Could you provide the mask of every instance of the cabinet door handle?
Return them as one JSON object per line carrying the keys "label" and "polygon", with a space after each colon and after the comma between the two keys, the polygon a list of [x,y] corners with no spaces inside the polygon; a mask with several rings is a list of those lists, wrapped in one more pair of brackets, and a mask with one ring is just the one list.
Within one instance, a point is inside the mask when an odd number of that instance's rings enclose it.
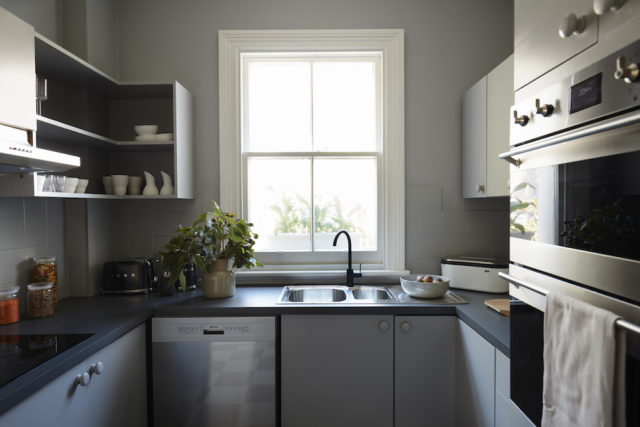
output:
{"label": "cabinet door handle", "polygon": [[577,17],[574,13],[570,13],[562,19],[559,28],[559,35],[563,38],[567,38],[573,35],[579,35],[585,30],[586,26],[586,17],[584,16]]}
{"label": "cabinet door handle", "polygon": [[609,10],[616,11],[621,7],[625,0],[593,0],[593,9],[596,15],[602,15],[606,14]]}
{"label": "cabinet door handle", "polygon": [[90,375],[97,374],[95,375],[100,375],[103,371],[104,370],[104,366],[102,362],[99,361],[91,365],[89,372]]}
{"label": "cabinet door handle", "polygon": [[389,322],[383,320],[379,322],[379,329],[382,331],[387,331],[389,328]]}
{"label": "cabinet door handle", "polygon": [[402,331],[407,332],[411,331],[412,327],[412,325],[411,323],[407,321],[403,321],[402,323],[401,321],[401,327]]}
{"label": "cabinet door handle", "polygon": [[80,385],[81,386],[86,386],[90,383],[91,377],[88,372],[83,372],[85,373],[80,374],[75,377],[74,386]]}

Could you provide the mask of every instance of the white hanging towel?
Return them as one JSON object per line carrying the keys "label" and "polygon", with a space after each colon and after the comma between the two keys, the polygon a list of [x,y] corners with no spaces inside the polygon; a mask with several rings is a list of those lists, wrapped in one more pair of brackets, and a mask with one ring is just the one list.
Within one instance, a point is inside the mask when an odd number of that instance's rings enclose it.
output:
{"label": "white hanging towel", "polygon": [[625,425],[624,376],[625,340],[624,331],[616,331],[615,322],[619,317],[615,314],[580,301],[554,292],[549,292],[547,296],[544,324],[544,359],[542,427],[549,427],[621,427]]}

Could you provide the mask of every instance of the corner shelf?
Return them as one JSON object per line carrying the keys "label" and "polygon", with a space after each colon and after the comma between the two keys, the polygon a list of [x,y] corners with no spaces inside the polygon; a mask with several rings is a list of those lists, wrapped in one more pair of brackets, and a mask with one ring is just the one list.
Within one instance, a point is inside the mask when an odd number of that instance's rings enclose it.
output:
{"label": "corner shelf", "polygon": [[166,150],[168,151],[173,150],[174,140],[162,141],[119,141],[91,132],[39,115],[37,115],[37,136],[50,141],[67,144],[90,146],[96,146],[110,148],[120,148],[128,149],[143,148],[147,149],[153,147],[162,151]]}
{"label": "corner shelf", "polygon": [[[33,33],[35,71],[37,75],[48,80],[48,99],[41,104],[41,114],[35,115],[35,146],[81,157],[81,167],[67,171],[64,175],[89,179],[88,193],[69,193],[43,192],[38,189],[38,173],[0,175],[0,197],[44,197],[78,199],[190,199],[195,197],[194,183],[193,116],[194,100],[190,92],[177,81],[163,82],[121,82],[38,33]],[[102,194],[102,176],[114,174],[141,175],[142,171],[149,171],[158,179],[160,170],[172,175],[176,194],[168,196],[121,196]],[[134,126],[143,123],[158,124],[160,133],[174,133],[173,141],[134,141]]]}

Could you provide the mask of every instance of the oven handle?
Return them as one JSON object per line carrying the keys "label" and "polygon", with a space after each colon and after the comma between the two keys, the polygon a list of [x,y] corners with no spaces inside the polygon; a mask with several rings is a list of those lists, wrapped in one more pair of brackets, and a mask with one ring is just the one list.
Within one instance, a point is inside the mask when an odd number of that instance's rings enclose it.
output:
{"label": "oven handle", "polygon": [[635,124],[640,122],[640,111],[635,111],[624,115],[616,117],[597,123],[586,126],[576,130],[566,132],[562,134],[545,138],[533,143],[529,143],[510,151],[500,154],[499,157],[518,167],[520,166],[522,160],[513,157],[521,154],[576,139],[600,133]]}
{"label": "oven handle", "polygon": [[[505,280],[514,285],[518,287],[521,286],[546,297],[549,291],[536,285],[531,283],[514,277],[508,274],[499,271],[498,275]],[[619,318],[616,322],[616,326],[638,334],[640,334],[640,326],[639,326]]]}

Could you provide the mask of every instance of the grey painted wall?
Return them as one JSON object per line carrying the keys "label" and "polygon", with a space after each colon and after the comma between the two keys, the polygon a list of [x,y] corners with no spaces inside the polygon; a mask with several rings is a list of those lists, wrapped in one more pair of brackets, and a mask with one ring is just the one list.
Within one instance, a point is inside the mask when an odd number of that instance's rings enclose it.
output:
{"label": "grey painted wall", "polygon": [[[219,196],[218,147],[218,72],[217,31],[223,29],[399,28],[405,29],[406,199],[406,265],[413,271],[439,271],[439,257],[458,254],[508,256],[508,200],[464,200],[461,196],[461,102],[464,91],[513,52],[513,0],[476,1],[386,0],[119,0],[120,76],[123,80],[179,80],[195,95],[196,174],[197,200],[159,208],[172,211],[158,220],[159,211],[151,204],[123,204],[119,221],[118,252],[135,256],[141,247],[156,249],[166,228],[179,218],[191,218]],[[145,211],[152,224],[140,226],[140,209]]]}
{"label": "grey painted wall", "polygon": [[[393,0],[117,0],[118,4],[120,79],[134,81],[179,80],[195,95],[195,113],[197,199],[186,201],[116,201],[112,239],[104,247],[115,248],[116,255],[146,255],[160,248],[178,224],[190,222],[219,195],[218,150],[218,112],[217,31],[221,29],[389,28],[405,29],[406,201],[406,266],[414,272],[438,272],[440,257],[458,254],[508,256],[508,203],[507,199],[487,200],[464,200],[461,196],[461,102],[464,91],[511,53],[513,45],[513,6],[511,0],[473,1]],[[0,227],[0,284],[28,282],[29,260],[32,255],[54,254],[64,260],[64,210],[61,200],[23,199],[0,199],[0,216],[6,219]],[[29,22],[49,38],[56,39],[56,18],[54,0],[35,0],[27,2],[0,0],[0,4]],[[60,277],[62,297],[68,292],[64,285],[64,265],[62,261]]]}
{"label": "grey painted wall", "polygon": [[59,42],[58,23],[58,0],[0,0],[0,6],[32,25],[37,31],[51,40]]}

